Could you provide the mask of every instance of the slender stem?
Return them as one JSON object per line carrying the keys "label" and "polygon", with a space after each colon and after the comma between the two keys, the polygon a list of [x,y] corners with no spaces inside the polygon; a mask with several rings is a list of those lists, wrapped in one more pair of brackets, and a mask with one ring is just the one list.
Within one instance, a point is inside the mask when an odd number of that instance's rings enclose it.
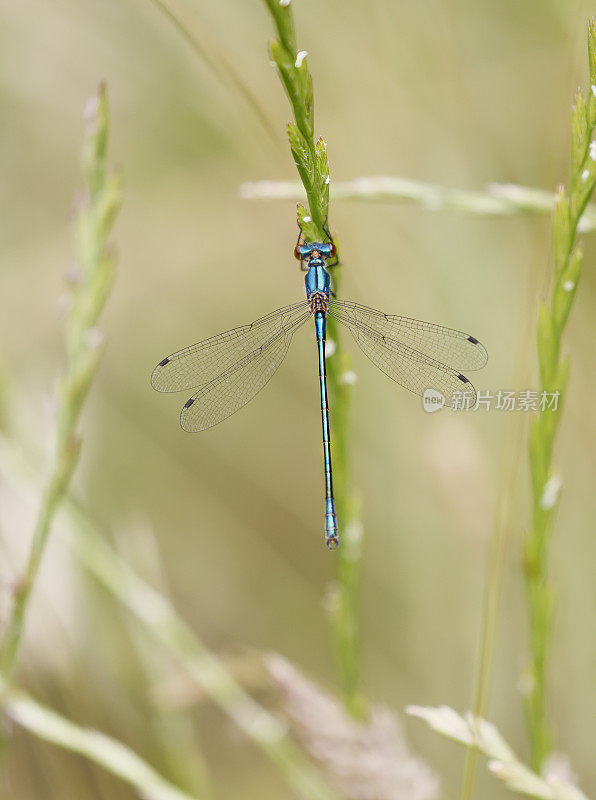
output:
{"label": "slender stem", "polygon": [[[213,654],[196,633],[177,613],[168,598],[161,594],[140,577],[132,568],[108,543],[80,502],[69,495],[65,498],[64,508],[69,520],[70,541],[74,554],[89,573],[125,608],[141,623],[150,637],[164,648],[211,699],[275,765],[295,792],[308,800],[337,800],[337,796],[327,785],[319,773],[304,757],[288,736],[284,725],[246,693],[223,663]],[[3,478],[12,483],[35,482],[35,473],[20,451],[0,434],[0,466]]]}
{"label": "slender stem", "polygon": [[84,756],[123,780],[134,788],[140,796],[149,800],[197,800],[196,796],[187,794],[172,784],[164,778],[127,746],[117,740],[98,731],[80,726],[66,719],[54,711],[36,702],[24,693],[11,691],[0,682],[0,686],[3,696],[3,711],[13,721],[43,740]]}
{"label": "slender stem", "polygon": [[[483,603],[481,629],[472,704],[472,720],[485,716],[488,702],[502,593],[506,559],[506,553],[512,510],[512,503],[519,477],[519,470],[522,459],[523,424],[524,420],[518,415],[503,446],[499,471],[499,482],[493,528],[486,561],[487,565]],[[473,793],[479,751],[473,747],[467,747],[460,796],[461,800],[470,800]]]}
{"label": "slender stem", "polygon": [[117,176],[106,172],[108,117],[106,89],[102,85],[97,96],[88,104],[87,115],[88,128],[83,151],[83,167],[85,172],[87,197],[78,210],[76,225],[80,274],[73,278],[66,321],[66,370],[60,384],[55,456],[46,487],[43,492],[25,570],[14,592],[12,611],[0,649],[0,670],[9,686],[16,665],[27,609],[56,511],[66,492],[78,460],[80,449],[80,440],[76,430],[79,417],[98,365],[101,352],[101,340],[95,326],[110,289],[114,270],[114,259],[105,245],[120,204],[120,182]]}
{"label": "slender stem", "polygon": [[407,706],[405,713],[424,720],[435,731],[487,757],[489,770],[513,792],[544,800],[588,800],[587,796],[573,783],[565,778],[555,779],[547,779],[522,763],[494,725],[482,718],[468,714],[463,717],[447,706],[434,707]]}
{"label": "slender stem", "polygon": [[[474,693],[473,714],[475,719],[484,716],[487,703],[503,575],[508,524],[511,513],[511,503],[518,480],[519,455],[516,450],[524,435],[519,423],[510,446],[511,454],[504,449],[500,473],[504,479],[500,482],[496,517],[489,555],[478,667]],[[540,564],[540,575],[526,574],[528,592],[532,655],[528,678],[527,714],[529,726],[533,767],[539,771],[550,748],[550,733],[546,715],[546,692],[545,679],[546,641],[549,634],[544,608],[548,608],[547,595],[539,596],[546,588],[546,561],[544,557]],[[568,273],[563,281],[558,271],[563,268],[569,271],[574,244],[568,239],[566,214],[563,214],[562,226],[554,225],[555,251],[557,255],[554,297],[558,298],[558,322],[564,324],[578,275],[573,278]],[[583,131],[574,141],[575,185],[582,184],[589,190],[592,166],[586,164],[593,127],[589,122],[580,101],[574,112],[574,132]],[[467,751],[461,795],[462,800],[468,800],[472,796],[478,751],[471,746]],[[538,546],[545,556],[544,530],[535,526],[528,536],[526,546]],[[589,196],[581,196],[574,205],[576,215],[568,229],[579,230],[578,220]],[[550,461],[541,465],[532,457],[532,472],[550,473]],[[550,359],[551,369],[558,359],[557,353],[547,351],[540,345],[541,358]],[[560,194],[546,196],[550,202],[544,208],[560,207]],[[547,502],[556,503],[557,479],[550,486]],[[546,437],[544,454],[552,452],[553,429]],[[581,227],[585,230],[590,228],[588,210],[581,216]],[[562,327],[557,323],[555,339],[560,342]],[[544,504],[544,493],[540,490],[538,505]],[[543,380],[542,387],[545,391],[547,385]]]}
{"label": "slender stem", "polygon": [[[395,176],[358,177],[350,181],[334,181],[331,187],[331,195],[334,200],[360,200],[372,202],[399,203],[413,203],[434,211],[450,211],[467,214],[501,216],[510,216],[522,213],[545,215],[553,212],[556,196],[550,192],[512,184],[489,184],[485,192],[461,190]],[[240,195],[246,199],[274,200],[279,199],[300,199],[305,196],[302,183],[294,181],[259,181],[243,183],[240,188]],[[596,206],[586,206],[579,228],[583,232],[596,230]]]}
{"label": "slender stem", "polygon": [[[486,716],[489,698],[505,571],[507,551],[511,530],[515,526],[514,505],[522,468],[528,418],[524,415],[515,415],[504,432],[499,460],[497,494],[490,542],[487,555],[480,638],[475,671],[472,711],[473,719]],[[519,340],[525,344],[516,350],[513,385],[523,385],[533,352],[532,339],[534,299],[541,276],[540,269],[533,267],[528,271],[526,295],[528,308],[524,330]],[[479,751],[471,746],[466,752],[460,796],[460,800],[470,800],[473,793]]]}
{"label": "slender stem", "polygon": [[[328,342],[334,350],[333,355],[327,357],[327,370],[333,431],[331,448],[334,465],[335,498],[340,532],[340,545],[336,553],[337,563],[336,578],[328,605],[331,618],[331,627],[346,708],[356,717],[364,716],[365,704],[359,689],[359,626],[358,615],[362,544],[361,526],[357,516],[357,503],[352,489],[349,451],[350,407],[349,357],[343,350],[337,322],[328,317]],[[300,188],[306,195],[308,211],[302,204],[298,204],[298,221],[307,241],[325,241],[328,237],[329,191],[330,181],[326,142],[314,138],[314,105],[312,79],[307,67],[306,52],[298,50],[293,18],[290,4],[280,4],[279,0],[265,0],[274,22],[278,38],[270,43],[270,55],[276,65],[293,110],[294,121],[288,124],[289,142],[300,178]],[[335,268],[333,272],[334,294],[339,297],[341,285],[339,268]]]}
{"label": "slender stem", "polygon": [[72,539],[75,552],[81,561],[103,586],[145,626],[148,633],[169,651],[211,699],[272,761],[297,793],[311,800],[334,800],[335,795],[326,785],[315,769],[311,767],[288,737],[283,724],[256,702],[244,691],[217,657],[213,655],[187,623],[178,616],[168,600],[147,584],[98,536],[90,525],[79,524],[77,536]]}
{"label": "slender stem", "polygon": [[323,241],[327,238],[325,232],[327,224],[329,200],[329,170],[325,143],[320,137],[315,143],[314,134],[314,104],[312,78],[308,70],[305,51],[298,51],[291,4],[281,5],[278,0],[265,0],[273,19],[279,39],[270,42],[270,56],[275,63],[293,110],[294,122],[288,123],[288,134],[291,150],[307,197],[310,219],[298,219],[305,226],[303,230],[308,241]]}
{"label": "slender stem", "polygon": [[[242,98],[247,106],[258,120],[272,142],[277,142],[274,129],[262,105],[236,69],[228,60],[221,47],[215,48],[207,44],[205,34],[205,25],[200,22],[191,30],[190,26],[186,24],[180,15],[175,12],[165,0],[149,0],[163,14],[182,36],[193,51],[211,70],[218,79],[228,83]],[[198,28],[200,34],[195,33]]]}
{"label": "slender stem", "polygon": [[584,253],[576,240],[579,224],[596,183],[596,145],[592,141],[596,120],[596,37],[595,24],[593,18],[588,25],[588,45],[591,89],[587,92],[587,100],[578,89],[572,116],[571,173],[569,191],[561,186],[556,194],[553,223],[554,276],[549,301],[540,308],[537,333],[540,382],[541,392],[555,393],[558,399],[556,408],[541,407],[531,422],[529,447],[532,497],[532,520],[524,542],[524,567],[528,608],[530,655],[526,678],[526,713],[533,769],[540,773],[552,748],[552,735],[547,706],[547,660],[551,641],[554,598],[549,578],[549,545],[562,482],[561,478],[553,468],[553,450],[569,374],[569,361],[561,355],[562,338],[575,295]]}

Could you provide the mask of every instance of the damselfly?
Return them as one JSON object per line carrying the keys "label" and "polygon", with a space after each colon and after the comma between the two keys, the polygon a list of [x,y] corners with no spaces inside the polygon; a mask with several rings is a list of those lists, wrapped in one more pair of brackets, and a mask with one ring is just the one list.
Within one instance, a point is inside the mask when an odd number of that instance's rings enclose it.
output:
{"label": "damselfly", "polygon": [[326,321],[329,315],[349,329],[357,343],[371,361],[398,384],[421,396],[429,389],[441,393],[447,405],[455,406],[465,391],[468,403],[474,403],[476,395],[473,385],[459,370],[475,370],[484,366],[488,357],[484,346],[474,337],[456,330],[400,316],[389,315],[356,303],[335,299],[331,291],[329,270],[336,259],[336,248],[332,241],[321,243],[300,243],[300,238],[294,253],[305,273],[306,300],[277,310],[251,323],[220,334],[179,351],[161,361],[152,373],[152,386],[160,392],[196,391],[184,405],[180,417],[181,427],[187,432],[199,432],[218,424],[249,402],[268,382],[282,362],[295,332],[312,316],[314,323],[318,354],[325,478],[325,539],[328,549],[336,549],[339,542],[338,527],[333,493],[328,400],[325,359]]}

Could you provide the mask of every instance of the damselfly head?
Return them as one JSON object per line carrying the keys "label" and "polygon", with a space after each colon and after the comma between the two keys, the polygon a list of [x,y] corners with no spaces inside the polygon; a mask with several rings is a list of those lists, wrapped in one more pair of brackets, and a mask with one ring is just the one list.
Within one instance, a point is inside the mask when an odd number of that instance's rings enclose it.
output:
{"label": "damselfly head", "polygon": [[302,261],[305,260],[309,261],[312,258],[318,258],[327,259],[335,257],[336,253],[336,249],[335,245],[332,241],[325,243],[307,243],[297,244],[294,250],[295,258]]}

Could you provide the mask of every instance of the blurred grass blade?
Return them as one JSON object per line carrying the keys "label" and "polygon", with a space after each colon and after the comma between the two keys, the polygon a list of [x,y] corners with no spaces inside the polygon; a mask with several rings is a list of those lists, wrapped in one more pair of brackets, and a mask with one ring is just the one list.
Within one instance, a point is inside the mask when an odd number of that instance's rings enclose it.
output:
{"label": "blurred grass blade", "polygon": [[[593,209],[587,205],[594,183],[594,166],[590,148],[596,116],[593,78],[587,100],[578,92],[572,115],[571,150],[572,171],[571,184],[578,196],[570,201],[562,186],[549,199],[548,207],[553,217],[553,253],[555,280],[551,306],[542,303],[539,312],[537,337],[541,387],[543,391],[564,391],[568,373],[568,360],[561,360],[559,355],[561,336],[573,302],[581,269],[582,249],[574,243],[577,230],[594,230]],[[539,773],[551,748],[551,732],[547,719],[545,670],[553,599],[546,573],[546,552],[548,526],[545,521],[557,504],[561,483],[560,477],[551,471],[552,446],[559,415],[545,408],[533,422],[530,431],[530,456],[534,504],[533,526],[526,538],[525,566],[530,634],[531,661],[524,684],[527,688],[526,709],[533,767]],[[474,716],[483,716],[487,702],[504,568],[507,520],[516,488],[519,457],[517,452],[505,462],[511,464],[508,488],[500,486],[498,508],[488,562],[478,670],[474,698]],[[462,800],[472,797],[477,755],[470,749],[466,758],[461,795]],[[588,46],[591,62],[594,46],[593,21],[589,27]],[[546,495],[548,508],[543,508]]]}
{"label": "blurred grass blade", "polygon": [[512,791],[543,800],[588,800],[587,796],[574,785],[553,777],[549,778],[538,775],[523,764],[502,737],[496,727],[484,719],[467,714],[464,718],[448,706],[433,707],[407,706],[406,713],[426,721],[431,729],[457,742],[476,749],[489,759],[488,769]]}
{"label": "blurred grass blade", "polygon": [[[571,146],[572,164],[571,184],[577,194],[570,199],[561,186],[550,200],[553,223],[553,254],[555,278],[551,305],[542,304],[539,310],[537,337],[541,392],[559,392],[557,409],[544,409],[532,422],[530,430],[530,460],[534,501],[533,526],[526,538],[525,566],[530,634],[531,659],[524,685],[527,686],[526,709],[533,769],[540,772],[551,749],[551,732],[547,718],[545,669],[553,607],[553,598],[546,569],[548,527],[559,496],[562,479],[551,468],[553,443],[560,411],[560,401],[568,378],[568,360],[560,358],[561,337],[573,302],[581,269],[582,249],[575,242],[576,231],[592,229],[591,216],[593,209],[586,208],[594,182],[594,168],[590,154],[590,144],[596,118],[594,90],[590,90],[587,103],[579,92],[573,109]],[[474,699],[474,717],[483,716],[487,702],[504,568],[507,520],[516,488],[519,453],[504,460],[509,466],[508,486],[501,485],[494,531],[489,555],[477,680]],[[467,800],[472,796],[476,759],[474,751],[468,750],[460,798]],[[589,30],[589,50],[593,47],[593,23]],[[522,441],[519,434],[514,440]]]}
{"label": "blurred grass blade", "polygon": [[106,301],[113,280],[115,261],[107,241],[121,201],[120,180],[118,176],[105,170],[109,127],[106,87],[101,85],[96,96],[88,102],[85,112],[87,126],[82,155],[82,165],[86,181],[86,193],[77,210],[75,224],[80,275],[71,283],[65,325],[66,368],[59,385],[56,442],[53,464],[42,496],[26,566],[14,592],[13,604],[0,649],[0,670],[9,684],[15,667],[25,622],[26,612],[56,512],[66,493],[78,461],[81,443],[77,428],[80,415],[98,366],[102,350],[101,336],[95,326]]}
{"label": "blurred grass blade", "polygon": [[[185,684],[177,670],[173,668],[171,656],[164,649],[155,645],[134,617],[128,615],[126,621],[126,637],[133,651],[130,658],[130,667],[136,666],[141,684],[149,689],[149,697],[144,710],[153,741],[152,757],[169,780],[187,792],[208,800],[213,798],[213,779],[205,753],[202,738],[195,722],[194,714],[189,712],[184,703],[180,705],[181,695],[176,695],[175,689]],[[115,532],[115,551],[126,561],[143,574],[148,581],[160,589],[162,594],[168,595],[165,570],[155,533],[151,525],[139,519],[133,518]],[[105,609],[100,600],[98,604],[99,612]]]}
{"label": "blurred grass blade", "polygon": [[254,701],[238,684],[220,660],[211,653],[186,622],[181,619],[167,599],[141,579],[96,533],[81,513],[76,513],[76,533],[72,537],[72,543],[76,554],[95,578],[145,625],[150,636],[162,644],[180,663],[217,706],[271,759],[295,790],[308,800],[332,800],[335,796],[316,771],[305,759],[288,737],[280,721]]}
{"label": "blurred grass blade", "polygon": [[[514,498],[520,481],[520,469],[523,462],[523,446],[526,428],[526,419],[521,415],[515,415],[502,440],[499,460],[497,493],[489,549],[486,557],[485,580],[480,637],[475,674],[473,697],[473,713],[475,717],[483,717],[486,713],[490,691],[505,571],[507,560],[507,549],[512,521]],[[465,759],[460,800],[471,800],[474,786],[478,754],[476,749],[468,749]],[[516,353],[518,362],[513,374],[522,376],[527,374],[527,348],[520,348]],[[522,377],[512,385],[520,385],[524,382]],[[522,341],[528,341],[528,337],[523,336]]]}
{"label": "blurred grass blade", "polygon": [[[179,617],[169,600],[138,576],[135,572],[102,537],[82,506],[71,497],[67,497],[64,506],[68,516],[71,546],[78,559],[103,587],[144,626],[149,636],[177,660],[190,677],[272,762],[297,794],[309,800],[338,800],[337,796],[327,785],[316,768],[309,763],[288,736],[284,725],[245,692],[222,662],[210,651],[186,622]],[[36,475],[21,453],[4,437],[0,434],[0,469],[6,479],[12,483],[36,481]]]}
{"label": "blurred grass blade", "polygon": [[[203,42],[198,37],[170,7],[164,0],[150,0],[179,32],[199,58],[205,62],[219,80],[232,86],[243,99],[272,141],[277,142],[278,138],[272,125],[262,105],[242,78],[234,66],[228,61],[221,47],[210,48]],[[210,54],[210,49],[214,50],[214,54]]]}
{"label": "blurred grass blade", "polygon": [[[380,176],[376,177],[359,177],[349,181],[334,181],[331,187],[331,197],[335,200],[360,200],[372,202],[401,203],[413,203],[434,211],[450,211],[464,214],[506,216],[525,214],[551,214],[555,205],[555,195],[543,190],[511,184],[490,183],[484,192],[455,189],[434,184],[395,176]],[[275,200],[284,199],[301,200],[305,193],[302,183],[294,181],[257,181],[240,184],[240,195],[245,199]],[[581,217],[580,230],[586,232],[596,230],[596,206],[587,206]]]}
{"label": "blurred grass blade", "polygon": [[198,800],[196,796],[185,793],[167,781],[132,750],[121,742],[96,730],[81,727],[66,719],[50,709],[36,702],[25,694],[11,691],[3,697],[3,710],[11,720],[43,740],[84,756],[131,785],[140,797],[146,800]]}
{"label": "blurred grass blade", "polygon": [[357,721],[349,713],[341,699],[323,689],[320,685],[306,676],[291,662],[277,654],[265,655],[265,666],[279,694],[283,709],[297,738],[319,763],[331,783],[344,797],[356,800],[438,800],[441,795],[438,777],[425,762],[413,752],[405,736],[401,722],[388,707],[377,703],[369,707],[366,721]]}

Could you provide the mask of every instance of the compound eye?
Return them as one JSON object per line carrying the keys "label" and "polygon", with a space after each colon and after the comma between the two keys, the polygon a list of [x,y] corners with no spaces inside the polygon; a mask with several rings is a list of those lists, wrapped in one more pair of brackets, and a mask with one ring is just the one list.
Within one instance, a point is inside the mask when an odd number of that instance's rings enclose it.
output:
{"label": "compound eye", "polygon": [[301,260],[302,256],[301,255],[301,247],[298,245],[297,245],[294,250],[294,255],[297,260]]}
{"label": "compound eye", "polygon": [[330,250],[329,254],[330,258],[334,258],[336,255],[336,247],[334,243],[332,241],[330,244]]}

